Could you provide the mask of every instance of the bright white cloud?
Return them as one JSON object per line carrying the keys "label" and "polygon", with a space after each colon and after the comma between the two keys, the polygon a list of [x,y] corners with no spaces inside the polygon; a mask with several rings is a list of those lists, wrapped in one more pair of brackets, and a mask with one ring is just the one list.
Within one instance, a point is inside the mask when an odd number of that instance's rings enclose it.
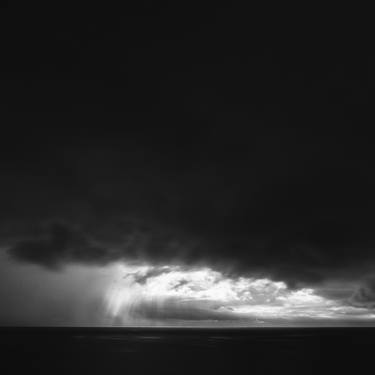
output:
{"label": "bright white cloud", "polygon": [[375,319],[375,314],[364,308],[358,308],[339,300],[334,300],[318,295],[313,288],[303,288],[291,291],[284,282],[276,282],[265,278],[259,279],[248,277],[231,278],[209,268],[194,268],[190,269],[177,266],[154,267],[150,266],[135,266],[131,267],[119,266],[117,280],[108,292],[107,297],[108,314],[120,324],[130,324],[137,317],[147,316],[149,320],[156,316],[161,319],[166,316],[170,319],[175,315],[177,319],[182,316],[188,316],[192,319],[221,319],[246,320],[251,324],[255,322],[309,320],[338,320]]}

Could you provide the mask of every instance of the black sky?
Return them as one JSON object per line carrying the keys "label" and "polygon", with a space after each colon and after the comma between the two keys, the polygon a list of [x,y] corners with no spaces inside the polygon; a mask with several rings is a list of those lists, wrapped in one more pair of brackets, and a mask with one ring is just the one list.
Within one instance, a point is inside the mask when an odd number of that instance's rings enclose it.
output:
{"label": "black sky", "polygon": [[316,9],[316,15],[300,8],[295,16],[286,9],[263,12],[240,4],[207,6],[145,1],[136,5],[110,9],[95,8],[85,12],[53,5],[36,8],[32,6],[4,10],[7,22],[3,24],[5,58],[1,63],[1,89],[5,105],[0,149],[1,209],[0,214],[2,242],[11,247],[10,253],[17,259],[53,268],[67,262],[104,263],[118,259],[145,259],[163,263],[206,263],[239,273],[255,273],[294,283],[315,283],[330,279],[358,279],[372,274],[374,265],[375,159],[371,129],[373,121],[372,99],[374,52],[365,23],[355,17]]}

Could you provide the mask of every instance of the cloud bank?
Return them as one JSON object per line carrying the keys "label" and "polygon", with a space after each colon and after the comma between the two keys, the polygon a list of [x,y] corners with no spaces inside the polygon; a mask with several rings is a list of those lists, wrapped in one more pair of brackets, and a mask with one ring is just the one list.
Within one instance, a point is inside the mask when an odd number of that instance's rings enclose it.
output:
{"label": "cloud bank", "polygon": [[183,268],[179,266],[161,267],[139,266],[132,272],[119,268],[118,279],[108,291],[106,296],[107,312],[110,321],[115,325],[184,324],[196,321],[212,323],[254,326],[273,324],[277,325],[298,323],[317,324],[344,322],[370,322],[375,319],[375,314],[366,305],[355,306],[349,298],[339,299],[331,299],[318,295],[314,289],[302,288],[293,291],[283,282],[275,282],[268,279],[246,278],[231,278],[208,268]]}

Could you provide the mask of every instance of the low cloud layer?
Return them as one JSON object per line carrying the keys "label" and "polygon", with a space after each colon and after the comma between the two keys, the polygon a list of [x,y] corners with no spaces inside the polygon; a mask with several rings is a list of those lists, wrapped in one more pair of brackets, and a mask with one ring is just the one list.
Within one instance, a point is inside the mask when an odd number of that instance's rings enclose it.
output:
{"label": "low cloud layer", "polygon": [[[299,243],[291,243],[263,238],[253,238],[241,235],[228,238],[219,233],[215,236],[208,236],[163,225],[155,224],[151,221],[143,225],[138,221],[118,220],[107,219],[103,229],[99,221],[91,226],[81,222],[78,225],[61,221],[42,223],[37,233],[21,240],[10,240],[9,253],[15,260],[39,265],[51,269],[59,269],[69,264],[104,265],[118,261],[135,262],[148,262],[161,265],[206,265],[215,267],[230,274],[266,277],[287,282],[291,286],[298,284],[320,284],[327,280],[335,279],[342,282],[362,279],[363,274],[371,274],[374,262],[371,248],[328,247]],[[116,233],[106,231],[112,224],[116,229]]]}

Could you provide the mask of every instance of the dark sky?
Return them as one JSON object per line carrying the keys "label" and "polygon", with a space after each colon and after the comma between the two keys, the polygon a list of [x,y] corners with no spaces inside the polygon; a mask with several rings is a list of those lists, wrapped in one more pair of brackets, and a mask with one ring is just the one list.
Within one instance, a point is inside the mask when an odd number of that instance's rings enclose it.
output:
{"label": "dark sky", "polygon": [[0,143],[0,241],[10,247],[10,254],[16,259],[55,268],[65,263],[102,264],[119,259],[142,259],[157,263],[208,264],[237,274],[250,273],[285,281],[292,286],[299,283],[314,284],[329,280],[356,280],[372,275],[375,262],[375,197],[375,155],[370,129],[374,119],[370,93],[374,83],[374,51],[363,22],[351,16],[316,9],[316,15],[301,9],[295,17],[287,9],[262,12],[234,4],[225,7],[143,1],[136,5],[110,9],[97,8],[84,11],[69,7],[24,5],[5,11],[3,54],[0,79],[5,108]]}

